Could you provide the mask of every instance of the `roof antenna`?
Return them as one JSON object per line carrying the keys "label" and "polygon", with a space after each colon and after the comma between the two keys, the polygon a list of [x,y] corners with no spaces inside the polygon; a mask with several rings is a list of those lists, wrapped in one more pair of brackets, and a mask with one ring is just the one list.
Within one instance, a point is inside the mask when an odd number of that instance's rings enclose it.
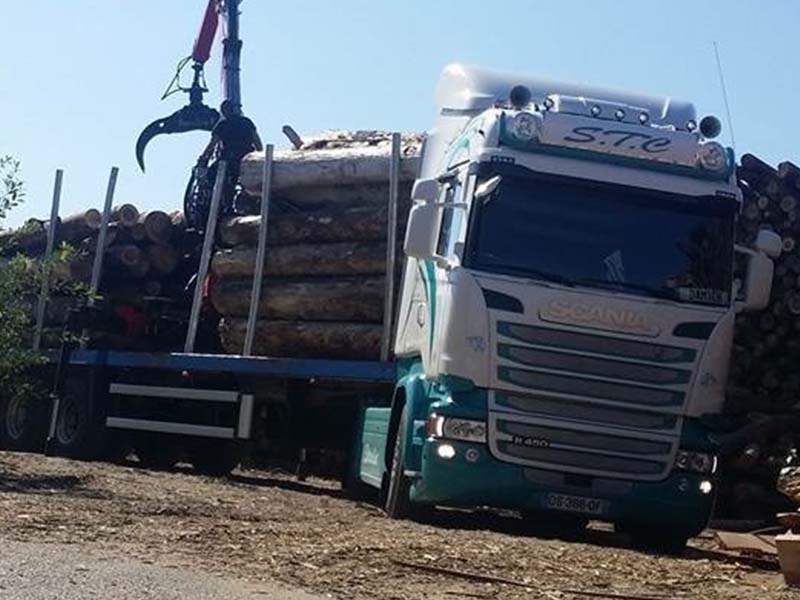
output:
{"label": "roof antenna", "polygon": [[730,109],[721,61],[717,42],[713,40],[713,45],[715,54],[718,73],[722,91],[726,114],[727,121],[731,140],[731,144],[735,153],[736,145],[734,131]]}

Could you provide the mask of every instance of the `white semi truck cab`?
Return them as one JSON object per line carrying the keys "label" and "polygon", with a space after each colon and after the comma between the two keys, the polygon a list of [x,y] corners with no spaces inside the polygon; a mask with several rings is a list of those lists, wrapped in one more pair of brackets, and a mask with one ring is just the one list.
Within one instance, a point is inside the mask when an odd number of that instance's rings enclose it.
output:
{"label": "white semi truck cab", "polygon": [[[364,481],[385,486],[389,515],[402,516],[422,504],[488,506],[518,510],[529,519],[583,524],[590,518],[611,521],[643,542],[677,549],[706,525],[713,503],[717,462],[714,441],[702,419],[723,409],[736,312],[763,308],[768,300],[774,258],[780,251],[780,238],[762,231],[753,249],[734,246],[734,226],[741,203],[733,152],[712,140],[721,128],[714,116],[699,120],[688,102],[506,74],[455,64],[444,69],[437,92],[438,118],[426,141],[420,178],[415,184],[405,243],[407,257],[395,333],[398,378],[392,408],[368,408],[363,421],[359,472]],[[746,274],[734,279],[735,253],[745,256]]]}

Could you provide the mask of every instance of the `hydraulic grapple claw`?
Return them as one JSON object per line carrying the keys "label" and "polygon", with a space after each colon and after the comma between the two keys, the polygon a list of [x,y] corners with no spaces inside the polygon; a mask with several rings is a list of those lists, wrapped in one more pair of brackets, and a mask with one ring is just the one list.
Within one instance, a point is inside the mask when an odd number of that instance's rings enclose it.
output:
{"label": "hydraulic grapple claw", "polygon": [[143,172],[145,171],[144,154],[147,145],[156,135],[178,133],[198,130],[211,131],[221,116],[218,111],[201,103],[190,103],[169,116],[164,118],[158,119],[149,124],[141,133],[136,144],[136,159]]}

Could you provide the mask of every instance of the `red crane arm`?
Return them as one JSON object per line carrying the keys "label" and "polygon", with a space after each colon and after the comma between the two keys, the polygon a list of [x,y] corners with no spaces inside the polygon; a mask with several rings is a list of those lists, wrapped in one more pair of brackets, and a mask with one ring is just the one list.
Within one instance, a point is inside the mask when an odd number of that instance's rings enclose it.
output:
{"label": "red crane arm", "polygon": [[197,63],[203,64],[209,59],[211,50],[218,26],[218,0],[208,0],[208,3],[199,33],[195,41],[192,53],[192,59]]}

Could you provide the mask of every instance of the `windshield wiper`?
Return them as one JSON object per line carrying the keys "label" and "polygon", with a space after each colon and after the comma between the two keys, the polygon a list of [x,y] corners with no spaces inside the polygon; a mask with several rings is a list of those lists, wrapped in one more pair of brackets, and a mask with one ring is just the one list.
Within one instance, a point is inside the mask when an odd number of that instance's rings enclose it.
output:
{"label": "windshield wiper", "polygon": [[574,284],[601,287],[609,289],[629,290],[643,292],[650,296],[672,300],[678,300],[675,294],[665,290],[628,282],[618,281],[613,281],[600,278],[590,278],[587,277],[575,280]]}

